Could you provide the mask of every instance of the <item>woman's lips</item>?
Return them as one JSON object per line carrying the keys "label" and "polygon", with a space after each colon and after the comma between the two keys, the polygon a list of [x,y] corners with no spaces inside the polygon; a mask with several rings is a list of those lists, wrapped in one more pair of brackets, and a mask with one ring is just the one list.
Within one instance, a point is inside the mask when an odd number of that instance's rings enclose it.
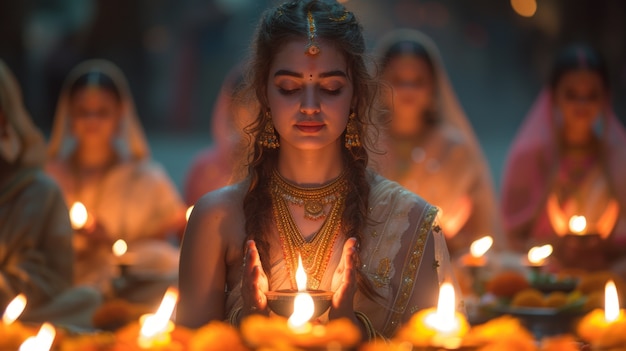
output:
{"label": "woman's lips", "polygon": [[319,132],[323,127],[324,129],[324,124],[298,124],[294,126],[299,129],[301,131],[305,133],[314,133]]}

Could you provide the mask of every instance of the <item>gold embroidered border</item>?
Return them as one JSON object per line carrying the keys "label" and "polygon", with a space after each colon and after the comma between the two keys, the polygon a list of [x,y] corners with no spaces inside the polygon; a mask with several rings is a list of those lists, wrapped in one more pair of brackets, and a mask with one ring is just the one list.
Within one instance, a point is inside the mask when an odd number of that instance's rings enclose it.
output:
{"label": "gold embroidered border", "polygon": [[392,310],[390,318],[385,328],[385,335],[391,336],[399,325],[402,316],[406,308],[415,280],[416,275],[420,265],[428,233],[430,229],[438,211],[436,207],[431,206],[425,211],[427,212],[418,231],[418,235],[412,248],[410,253],[410,257],[403,269],[399,289],[399,295],[396,300],[395,305]]}

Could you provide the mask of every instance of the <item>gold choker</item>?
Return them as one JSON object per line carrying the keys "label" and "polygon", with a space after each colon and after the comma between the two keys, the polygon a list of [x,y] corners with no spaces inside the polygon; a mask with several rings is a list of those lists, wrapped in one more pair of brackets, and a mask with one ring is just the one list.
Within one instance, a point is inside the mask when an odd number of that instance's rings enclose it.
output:
{"label": "gold choker", "polygon": [[304,208],[304,217],[311,220],[317,220],[325,218],[327,214],[324,210],[325,206],[338,200],[339,198],[344,197],[348,188],[345,171],[338,177],[326,185],[319,187],[314,187],[308,188],[295,186],[287,181],[279,174],[277,170],[274,170],[272,181],[272,192],[278,195],[288,202]]}

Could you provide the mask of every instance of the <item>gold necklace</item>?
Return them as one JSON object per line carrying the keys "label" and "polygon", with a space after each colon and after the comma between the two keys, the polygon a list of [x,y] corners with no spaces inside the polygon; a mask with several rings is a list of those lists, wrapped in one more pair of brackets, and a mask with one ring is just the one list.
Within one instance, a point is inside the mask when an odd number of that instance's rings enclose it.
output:
{"label": "gold necklace", "polygon": [[340,197],[344,195],[347,189],[347,184],[345,171],[338,177],[326,185],[320,187],[302,188],[291,184],[282,177],[275,168],[273,174],[272,181],[272,191],[276,192],[281,197],[288,202],[304,208],[304,218],[312,220],[317,220],[325,218],[327,214],[324,210],[325,205],[335,202]]}
{"label": "gold necklace", "polygon": [[[276,185],[277,181],[285,182],[284,179],[279,179],[276,171],[272,179],[272,200],[274,217],[291,281],[293,288],[297,286],[295,280],[295,269],[298,263],[298,254],[301,255],[303,267],[307,274],[307,288],[318,289],[331,256],[331,252],[337,237],[340,232],[342,215],[345,207],[345,192],[338,193],[326,219],[319,230],[310,241],[305,241],[289,210],[288,201],[284,196],[280,186]],[[339,178],[323,188],[330,187],[335,187],[337,183],[344,183],[342,188],[348,189],[343,173]],[[307,193],[311,190],[304,188],[297,188],[301,193]],[[296,188],[290,183],[289,186]],[[320,189],[315,187],[316,191]]]}

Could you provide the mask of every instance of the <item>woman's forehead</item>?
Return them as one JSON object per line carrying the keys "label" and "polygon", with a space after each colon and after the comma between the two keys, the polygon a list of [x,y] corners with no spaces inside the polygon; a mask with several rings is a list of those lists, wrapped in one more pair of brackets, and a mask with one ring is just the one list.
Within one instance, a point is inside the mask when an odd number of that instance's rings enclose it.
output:
{"label": "woman's forehead", "polygon": [[332,72],[342,72],[347,75],[347,67],[346,60],[342,52],[333,44],[323,39],[318,39],[317,47],[321,50],[315,55],[308,55],[305,53],[308,42],[305,38],[300,39],[295,39],[288,42],[279,49],[273,59],[269,74],[272,78],[278,71],[286,71],[296,73],[305,77],[310,75],[317,76]]}

